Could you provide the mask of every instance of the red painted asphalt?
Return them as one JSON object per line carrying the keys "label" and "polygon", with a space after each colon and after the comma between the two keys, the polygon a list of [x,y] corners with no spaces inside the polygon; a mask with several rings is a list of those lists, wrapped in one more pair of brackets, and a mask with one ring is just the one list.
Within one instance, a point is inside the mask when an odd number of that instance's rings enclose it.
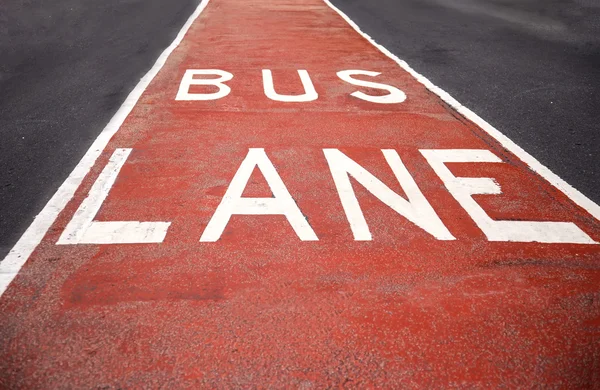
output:
{"label": "red painted asphalt", "polygon": [[[350,387],[545,386],[580,386],[600,380],[600,248],[595,244],[491,242],[454,197],[419,150],[442,149],[487,150],[505,163],[448,163],[455,177],[495,178],[503,193],[473,197],[493,220],[571,222],[594,241],[600,241],[600,224],[475,125],[460,116],[356,32],[321,0],[211,0],[128,117],[71,201],[0,300],[0,383],[4,388],[112,387],[296,387],[344,385]],[[338,149],[403,197],[408,197],[380,150],[395,149],[416,184],[454,240],[440,240],[394,211],[353,179],[353,186],[373,240],[355,241],[323,149]],[[263,148],[318,241],[302,241],[284,215],[233,215],[217,242],[199,241],[250,148]],[[116,149],[132,149],[95,220],[171,222],[163,242],[144,244],[56,244]],[[231,73],[230,94],[218,100],[186,101],[174,99],[187,69],[217,69]],[[399,88],[407,95],[404,103],[374,104],[350,95],[357,90],[372,95],[386,95],[381,90],[356,86],[341,80],[335,73],[352,68],[380,72],[380,76],[354,76]],[[309,102],[284,102],[269,100],[263,89],[262,69],[271,69],[278,94],[301,94],[303,90],[297,70],[306,69],[319,97]],[[272,197],[272,193],[263,175],[255,168],[243,197]],[[217,87],[192,86],[190,93],[216,93]]]}

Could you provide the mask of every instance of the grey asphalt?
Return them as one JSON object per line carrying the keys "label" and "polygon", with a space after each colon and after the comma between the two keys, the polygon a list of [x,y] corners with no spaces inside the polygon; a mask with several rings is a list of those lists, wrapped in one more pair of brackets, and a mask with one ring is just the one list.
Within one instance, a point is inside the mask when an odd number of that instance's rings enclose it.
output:
{"label": "grey asphalt", "polygon": [[600,0],[332,0],[333,4],[349,16],[366,33],[491,124],[596,203],[600,203]]}
{"label": "grey asphalt", "polygon": [[7,253],[72,170],[142,76],[148,71],[162,51],[169,45],[197,6],[200,0],[110,0],[92,1],[70,0],[1,0],[0,6],[0,260]]}
{"label": "grey asphalt", "polygon": [[[334,4],[350,16],[363,30],[500,130],[593,200],[600,202],[600,43],[600,1],[589,0],[333,0]],[[5,255],[71,171],[133,87],[175,35],[197,5],[198,0],[109,0],[84,2],[76,0],[3,0],[0,4],[0,210],[0,259]]]}

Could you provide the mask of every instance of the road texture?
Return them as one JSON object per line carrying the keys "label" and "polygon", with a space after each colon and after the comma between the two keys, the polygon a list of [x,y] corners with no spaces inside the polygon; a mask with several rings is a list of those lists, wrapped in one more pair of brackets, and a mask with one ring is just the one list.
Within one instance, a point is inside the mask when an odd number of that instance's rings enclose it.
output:
{"label": "road texture", "polygon": [[600,202],[600,2],[590,0],[333,0],[336,5],[373,38],[508,136],[556,173],[596,202]]}
{"label": "road texture", "polygon": [[197,5],[198,0],[174,0],[167,3],[161,0],[112,0],[93,2],[77,1],[7,0],[0,2],[0,258],[4,257],[23,232],[65,179],[141,77],[152,65],[160,53],[171,41]]}
{"label": "road texture", "polygon": [[0,266],[0,388],[276,387],[439,388],[591,387],[600,381],[600,208],[560,180],[507,138],[368,39],[328,2],[320,0],[212,0],[202,3],[174,41],[136,87],[75,169]]}
{"label": "road texture", "polygon": [[[501,130],[571,184],[595,201],[600,201],[599,137],[600,109],[600,8],[595,1],[498,1],[374,0],[369,2],[335,0],[336,4],[374,38]],[[166,5],[159,1],[106,1],[92,4],[75,1],[5,0],[0,6],[0,137],[0,259],[6,254],[70,172],[134,85],[174,36],[198,1],[175,0]]]}

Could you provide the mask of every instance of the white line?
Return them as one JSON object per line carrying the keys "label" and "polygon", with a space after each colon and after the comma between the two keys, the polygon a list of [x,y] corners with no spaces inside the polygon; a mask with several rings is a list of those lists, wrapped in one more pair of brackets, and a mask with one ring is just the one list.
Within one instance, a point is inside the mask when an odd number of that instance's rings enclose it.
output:
{"label": "white line", "polygon": [[147,87],[164,65],[168,57],[181,42],[190,27],[206,7],[210,0],[203,0],[182,27],[174,41],[163,51],[149,71],[144,75],[106,126],[93,143],[76,167],[39,214],[35,218],[32,223],[12,249],[0,264],[0,296],[2,295],[28,258],[39,244],[59,214],[71,199],[79,186],[105,148],[112,137],[119,129]]}
{"label": "white line", "polygon": [[[139,82],[91,146],[73,171],[38,215],[13,248],[0,264],[0,297],[31,254],[39,244],[59,214],[71,199],[85,177],[112,137],[118,130],[152,80],[164,65],[168,57],[180,43],[192,24],[205,8],[210,0],[203,0],[184,25],[175,39],[161,54],[153,66]],[[584,195],[563,180],[484,120],[467,108],[463,106],[446,92],[415,71],[405,62],[401,60],[362,31],[352,20],[327,0],[323,1],[360,34],[387,56],[412,75],[427,88],[464,116],[476,124],[493,137],[503,146],[517,156],[533,170],[561,191],[578,205],[600,220],[600,207]]]}
{"label": "white line", "polygon": [[70,221],[66,226],[56,245],[76,244],[79,243],[87,229],[93,222],[94,218],[108,195],[119,173],[131,152],[131,149],[120,148],[115,150],[110,158],[108,163],[102,171],[89,191],[88,195],[82,202]]}
{"label": "white line", "polygon": [[500,143],[502,146],[522,160],[530,169],[538,174],[562,192],[575,203],[597,219],[600,220],[600,206],[573,187],[558,176],[502,133],[469,109],[461,104],[448,93],[434,84],[425,77],[414,70],[404,61],[400,59],[365,33],[346,15],[328,0],[323,0],[327,5],[336,12],[357,32],[361,35],[385,55],[394,61],[402,68],[409,73],[429,90],[439,96],[442,100],[453,108],[459,113],[477,125]]}
{"label": "white line", "polygon": [[61,245],[86,244],[115,244],[160,243],[164,240],[171,222],[110,221],[93,221],[112,188],[121,170],[132,150],[128,148],[117,148],[89,191],[87,196],[82,202],[63,232],[56,244]]}

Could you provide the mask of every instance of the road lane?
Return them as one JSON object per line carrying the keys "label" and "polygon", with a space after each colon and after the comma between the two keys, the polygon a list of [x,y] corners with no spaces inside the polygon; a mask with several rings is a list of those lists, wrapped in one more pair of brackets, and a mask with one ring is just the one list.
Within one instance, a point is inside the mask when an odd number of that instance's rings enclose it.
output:
{"label": "road lane", "polygon": [[151,66],[159,54],[173,39],[198,2],[191,0],[171,0],[168,5],[160,0],[83,2],[74,0],[48,1],[5,0],[0,3],[0,169],[0,259],[4,257],[69,174],[138,81]]}
{"label": "road lane", "polygon": [[403,68],[375,48],[321,0],[255,0],[242,3],[232,0],[212,0],[155,76],[0,301],[0,363],[3,385],[18,387],[170,386],[337,385],[404,387],[446,387],[457,383],[486,386],[547,384],[588,385],[594,381],[600,310],[593,298],[598,292],[599,221],[538,175],[486,132],[454,111]]}
{"label": "road lane", "polygon": [[598,130],[600,119],[600,3],[593,1],[499,0],[375,0],[366,2],[355,0],[333,0],[334,4],[351,17],[366,33],[496,127],[572,185],[596,202],[600,202],[600,134]]}

